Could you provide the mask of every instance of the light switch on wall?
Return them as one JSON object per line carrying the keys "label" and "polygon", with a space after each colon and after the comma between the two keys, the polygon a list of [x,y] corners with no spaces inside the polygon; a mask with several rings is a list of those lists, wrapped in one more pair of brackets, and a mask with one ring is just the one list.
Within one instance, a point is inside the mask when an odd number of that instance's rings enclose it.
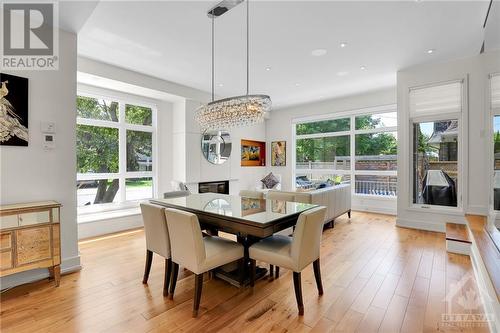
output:
{"label": "light switch on wall", "polygon": [[42,133],[55,133],[56,129],[55,126],[55,122],[47,122],[43,121],[41,124],[41,129]]}

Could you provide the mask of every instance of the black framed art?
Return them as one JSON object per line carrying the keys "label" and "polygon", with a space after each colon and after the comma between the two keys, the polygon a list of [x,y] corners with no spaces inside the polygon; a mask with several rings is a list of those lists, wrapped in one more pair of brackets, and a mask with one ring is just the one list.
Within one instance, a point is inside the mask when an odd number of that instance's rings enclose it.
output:
{"label": "black framed art", "polygon": [[5,146],[28,146],[29,137],[28,134],[28,79],[8,74],[0,73],[0,145]]}

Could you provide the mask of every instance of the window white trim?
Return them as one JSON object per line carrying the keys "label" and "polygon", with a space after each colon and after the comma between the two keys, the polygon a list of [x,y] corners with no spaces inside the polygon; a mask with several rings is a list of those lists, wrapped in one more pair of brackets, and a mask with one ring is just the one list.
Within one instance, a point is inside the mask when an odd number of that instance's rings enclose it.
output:
{"label": "window white trim", "polygon": [[493,77],[500,77],[500,73],[490,73],[487,78],[487,104],[489,108],[489,116],[487,120],[488,138],[488,146],[489,166],[488,170],[490,175],[489,188],[489,207],[490,211],[497,212],[494,207],[494,184],[495,172],[494,165],[495,161],[494,150],[494,140],[493,140],[495,132],[494,123],[494,119],[496,116],[500,116],[500,107],[494,107],[493,102],[493,98],[492,81]]}
{"label": "window white trim", "polygon": [[311,116],[305,116],[292,118],[292,124],[306,123],[327,120],[332,120],[351,117],[352,115],[357,116],[375,114],[382,113],[397,112],[397,104],[390,104],[388,105],[383,105],[377,106],[358,109],[349,110],[341,111],[333,113],[329,113]]}
{"label": "window white trim", "polygon": [[[119,129],[119,172],[115,173],[77,173],[76,181],[84,180],[115,179],[119,179],[119,200],[115,203],[102,204],[84,208],[78,207],[78,215],[82,215],[93,214],[115,210],[129,209],[133,207],[137,207],[140,200],[126,200],[126,179],[135,178],[152,178],[152,197],[158,196],[158,168],[157,119],[158,106],[147,99],[142,99],[135,96],[122,93],[112,94],[108,90],[97,88],[92,88],[92,92],[85,87],[78,87],[77,95],[90,98],[103,99],[119,103],[118,122],[78,117],[76,119],[76,124]],[[127,130],[146,132],[151,133],[152,139],[152,171],[127,171],[126,164],[126,136]],[[152,110],[152,122],[151,126],[125,123],[125,104],[147,107]]]}
{"label": "window white trim", "polygon": [[[384,105],[345,111],[319,115],[293,118],[291,127],[292,133],[292,176],[291,183],[294,190],[296,189],[296,176],[300,175],[313,173],[318,174],[326,174],[349,175],[351,186],[351,196],[397,201],[397,196],[385,196],[355,193],[355,175],[383,176],[392,176],[397,177],[397,170],[386,171],[372,170],[355,170],[355,163],[350,163],[350,170],[336,169],[297,169],[296,164],[296,141],[300,139],[346,136],[350,136],[350,157],[351,161],[355,161],[356,156],[355,151],[355,139],[357,134],[368,134],[394,132],[398,132],[398,126],[390,126],[371,129],[355,129],[355,117],[360,116],[373,115],[393,112],[397,113],[397,104]],[[350,130],[346,131],[297,135],[296,132],[296,125],[299,124],[342,119],[350,118]]]}
{"label": "window white trim", "polygon": [[[461,108],[460,112],[448,112],[437,114],[433,114],[418,116],[413,116],[408,112],[409,115],[407,128],[409,135],[406,158],[408,158],[408,168],[409,176],[407,179],[409,192],[408,201],[408,206],[409,210],[418,211],[431,211],[445,213],[456,212],[460,214],[464,214],[464,208],[467,202],[468,185],[464,180],[468,170],[467,164],[468,140],[463,140],[468,137],[468,76],[462,79],[451,80],[422,85],[408,88],[408,92],[417,89],[442,85],[453,83],[461,83]],[[414,123],[442,121],[450,120],[457,119],[458,123],[457,182],[457,207],[419,204],[413,203],[414,188],[413,171],[413,142],[414,138],[413,127]],[[410,105],[410,94],[406,94],[406,101],[409,108]]]}

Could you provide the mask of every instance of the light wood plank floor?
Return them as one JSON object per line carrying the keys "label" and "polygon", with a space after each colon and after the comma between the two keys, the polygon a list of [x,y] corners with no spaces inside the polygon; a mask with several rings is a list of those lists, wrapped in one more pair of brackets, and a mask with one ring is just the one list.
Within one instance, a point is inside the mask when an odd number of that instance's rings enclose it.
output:
{"label": "light wood plank floor", "polygon": [[[469,256],[446,254],[444,234],[413,230],[396,227],[394,217],[382,215],[354,212],[351,221],[344,217],[338,218],[335,228],[324,231],[321,253],[321,267],[325,294],[319,299],[311,266],[302,273],[305,316],[298,317],[291,273],[283,269],[278,280],[259,280],[253,290],[249,288],[240,290],[217,279],[207,280],[204,284],[199,317],[195,319],[191,315],[194,282],[191,274],[181,269],[175,298],[172,302],[162,296],[164,264],[162,259],[155,256],[148,286],[141,283],[145,253],[144,231],[140,230],[80,242],[83,271],[63,276],[59,289],[54,287],[47,280],[11,289],[1,295],[1,332],[164,332],[177,331],[200,332],[285,332],[289,331],[318,332],[433,332],[488,332],[486,327],[460,327],[442,324],[441,315],[448,311],[452,313],[482,313],[482,305],[473,309],[462,301],[477,290]],[[453,294],[454,298],[448,304],[445,299],[446,294]],[[467,281],[454,289],[456,282]]]}

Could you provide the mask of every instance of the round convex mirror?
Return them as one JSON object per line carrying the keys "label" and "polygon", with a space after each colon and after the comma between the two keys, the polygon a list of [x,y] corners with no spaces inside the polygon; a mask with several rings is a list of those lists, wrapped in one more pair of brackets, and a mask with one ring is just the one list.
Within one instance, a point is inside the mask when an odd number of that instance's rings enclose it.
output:
{"label": "round convex mirror", "polygon": [[202,135],[201,142],[201,146],[202,152],[207,161],[213,164],[221,164],[225,162],[229,159],[231,152],[232,145],[230,135],[228,132],[224,131],[210,130],[206,130]]}

